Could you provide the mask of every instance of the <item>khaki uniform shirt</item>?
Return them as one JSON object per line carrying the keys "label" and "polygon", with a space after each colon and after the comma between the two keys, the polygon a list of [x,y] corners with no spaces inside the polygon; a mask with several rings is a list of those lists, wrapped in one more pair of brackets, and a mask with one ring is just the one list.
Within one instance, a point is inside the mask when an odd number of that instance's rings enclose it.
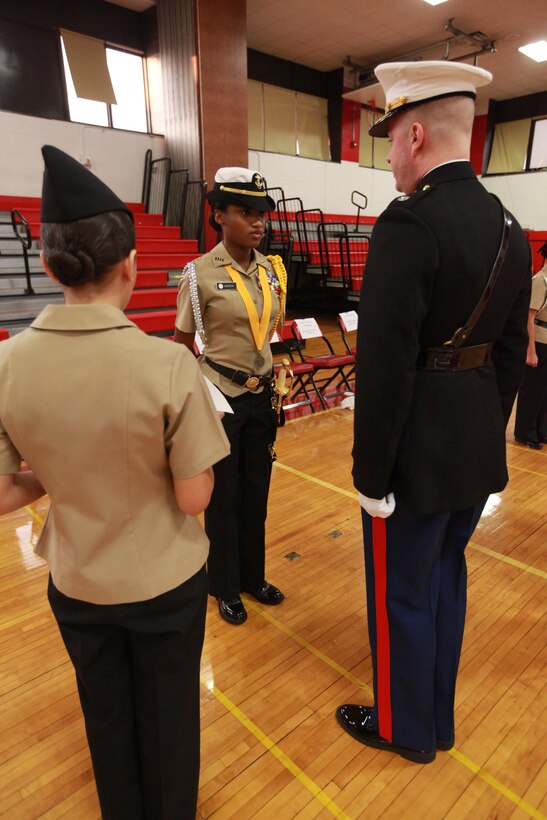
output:
{"label": "khaki uniform shirt", "polygon": [[0,344],[0,475],[17,472],[24,458],[46,490],[52,504],[35,551],[47,560],[55,586],[65,595],[101,605],[146,600],[170,590],[194,575],[208,558],[208,540],[196,518],[180,512],[175,499],[173,479],[194,477],[228,454],[229,447],[206,386],[191,354],[182,346],[145,335],[116,307],[105,304],[85,305],[48,305],[28,330]]}
{"label": "khaki uniform shirt", "polygon": [[[538,312],[535,318],[547,323],[547,261],[541,270],[532,277],[532,292],[530,305],[530,309],[537,310]],[[534,327],[534,333],[535,341],[542,344],[547,344],[547,328],[541,326],[536,324]]]}
{"label": "khaki uniform shirt", "polygon": [[[248,270],[244,271],[229,255],[223,244],[219,243],[215,248],[195,261],[199,302],[206,338],[204,353],[199,359],[205,375],[227,396],[234,397],[246,392],[246,388],[235,384],[229,379],[210,368],[204,360],[204,355],[220,365],[255,375],[266,375],[272,371],[272,357],[268,332],[261,350],[257,351],[245,305],[225,267],[230,264],[242,275],[260,318],[263,310],[263,297],[258,280],[258,263],[265,268],[269,279],[272,301],[272,307],[269,325],[271,331],[279,311],[279,284],[269,260],[256,251]],[[185,333],[195,333],[196,327],[190,297],[188,278],[185,268],[180,283],[177,304],[176,328]]]}

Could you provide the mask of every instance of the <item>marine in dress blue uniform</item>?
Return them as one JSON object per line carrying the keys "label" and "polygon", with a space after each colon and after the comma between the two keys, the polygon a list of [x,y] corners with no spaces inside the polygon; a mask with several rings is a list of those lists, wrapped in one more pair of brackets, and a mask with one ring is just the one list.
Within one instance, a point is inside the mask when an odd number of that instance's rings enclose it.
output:
{"label": "marine in dress blue uniform", "polygon": [[368,746],[388,750],[421,764],[433,761],[438,749],[450,749],[454,742],[454,695],[466,610],[466,566],[464,552],[489,494],[506,486],[505,429],[524,366],[527,341],[526,323],[530,292],[530,249],[514,217],[508,235],[508,244],[496,284],[473,330],[455,357],[432,354],[469,320],[481,298],[499,252],[505,211],[477,179],[468,158],[474,107],[475,88],[490,81],[490,73],[469,65],[439,61],[386,64],[375,69],[386,93],[386,115],[370,130],[373,136],[389,136],[392,146],[389,157],[398,190],[404,194],[390,204],[375,224],[361,293],[357,357],[353,477],[362,505],[369,635],[373,667],[374,705],[345,704],[337,710],[337,719],[351,735]]}

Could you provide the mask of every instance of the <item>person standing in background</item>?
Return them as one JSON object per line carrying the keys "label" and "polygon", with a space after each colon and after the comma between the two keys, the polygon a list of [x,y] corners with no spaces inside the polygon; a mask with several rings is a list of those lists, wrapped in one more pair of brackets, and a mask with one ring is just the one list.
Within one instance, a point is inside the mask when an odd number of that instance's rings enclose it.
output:
{"label": "person standing in background", "polygon": [[514,436],[516,441],[533,449],[542,449],[547,440],[547,242],[539,249],[545,260],[543,267],[532,277],[532,292],[528,318],[529,343],[527,353],[525,375],[518,394]]}
{"label": "person standing in background", "polygon": [[[27,330],[0,345],[0,515],[15,510],[48,493],[51,506],[35,550],[50,566],[48,598],[75,671],[103,820],[189,820],[195,816],[200,763],[199,670],[205,624],[207,539],[196,517],[207,506],[213,487],[213,464],[227,455],[228,445],[207,388],[193,357],[170,342],[145,335],[123,314],[136,280],[135,230],[132,213],[111,190],[73,158],[53,146],[42,147],[45,164],[41,218],[42,263],[47,274],[61,285],[66,304],[49,304]],[[20,472],[22,458],[31,472]]]}
{"label": "person standing in background", "polygon": [[228,167],[217,170],[213,190],[206,195],[211,207],[210,225],[223,234],[223,240],[210,251],[185,268],[180,283],[174,339],[192,350],[196,330],[204,342],[204,353],[199,360],[205,374],[225,395],[233,411],[225,414],[222,422],[231,446],[230,455],[215,465],[215,488],[205,516],[205,528],[211,544],[208,563],[209,593],[217,599],[220,616],[230,624],[241,625],[248,617],[240,592],[245,591],[265,605],[279,605],[284,599],[283,592],[265,580],[265,526],[276,429],[273,388],[273,366],[270,339],[274,329],[283,321],[286,273],[279,257],[268,258],[256,251],[264,234],[264,213],[275,208],[260,174],[246,168]]}
{"label": "person standing in background", "polygon": [[476,87],[490,82],[492,74],[477,67],[450,61],[381,64],[375,69],[386,95],[386,113],[370,129],[371,136],[388,138],[391,145],[388,157],[400,195],[380,216],[373,230],[360,300],[357,348],[353,478],[362,507],[369,635],[373,668],[374,703],[370,706],[345,704],[336,711],[339,723],[353,737],[369,747],[390,751],[419,764],[434,761],[437,749],[449,750],[454,743],[454,697],[466,610],[466,565],[464,551],[490,493],[502,490],[507,481],[505,431],[524,365],[527,341],[526,324],[530,290],[530,248],[519,225],[477,179],[469,159]]}

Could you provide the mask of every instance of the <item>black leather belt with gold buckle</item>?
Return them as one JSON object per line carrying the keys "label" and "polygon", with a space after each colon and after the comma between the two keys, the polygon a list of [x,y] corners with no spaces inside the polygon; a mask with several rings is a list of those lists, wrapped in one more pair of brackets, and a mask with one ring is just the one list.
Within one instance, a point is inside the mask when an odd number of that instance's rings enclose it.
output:
{"label": "black leather belt with gold buckle", "polygon": [[209,367],[227,378],[231,381],[239,386],[244,387],[252,391],[257,390],[259,387],[269,385],[272,379],[272,374],[261,376],[250,374],[241,371],[225,367],[214,362],[205,356],[204,358]]}
{"label": "black leather belt with gold buckle", "polygon": [[443,347],[426,349],[420,352],[417,362],[417,368],[421,370],[461,371],[479,368],[484,366],[491,360],[492,343],[466,347]]}

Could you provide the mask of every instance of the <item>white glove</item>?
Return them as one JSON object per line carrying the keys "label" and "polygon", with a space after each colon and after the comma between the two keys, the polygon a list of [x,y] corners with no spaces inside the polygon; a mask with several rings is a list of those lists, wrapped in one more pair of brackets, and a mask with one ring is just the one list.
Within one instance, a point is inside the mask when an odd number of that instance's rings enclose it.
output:
{"label": "white glove", "polygon": [[370,498],[359,493],[359,502],[362,508],[372,517],[388,518],[392,514],[395,509],[396,504],[394,494],[390,492],[384,499],[378,499]]}

